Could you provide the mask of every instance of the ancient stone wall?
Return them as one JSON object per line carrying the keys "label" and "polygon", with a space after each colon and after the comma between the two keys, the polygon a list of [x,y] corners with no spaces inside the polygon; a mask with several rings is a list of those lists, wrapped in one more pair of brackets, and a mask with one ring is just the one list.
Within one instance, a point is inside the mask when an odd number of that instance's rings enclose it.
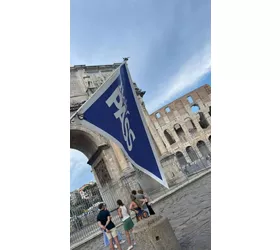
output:
{"label": "ancient stone wall", "polygon": [[165,173],[168,180],[180,178],[182,177],[181,171],[177,171],[177,163],[180,165],[184,164],[182,157],[184,158],[186,163],[193,163],[198,158],[206,157],[211,151],[211,131],[211,88],[208,84],[201,87],[164,106],[150,115],[150,119],[156,132],[153,135],[155,143],[160,141],[160,146],[162,149],[162,141],[166,150],[161,150],[161,156],[163,159],[165,154],[170,158],[168,155],[173,154],[179,160],[174,165],[172,171],[168,168],[164,168]]}
{"label": "ancient stone wall", "polygon": [[[157,155],[161,160],[165,175],[169,183],[174,184],[185,177],[182,171],[182,165],[187,164],[191,164],[201,157],[205,157],[210,153],[211,123],[211,89],[209,85],[205,85],[185,95],[151,114],[147,112],[142,97],[138,97],[142,108],[147,125],[156,146]],[[104,190],[104,184],[108,185],[109,181],[114,184],[122,179],[126,182],[128,187],[137,186],[142,186],[152,190],[156,184],[144,174],[137,176],[131,165],[128,161],[119,147],[102,136],[94,132],[81,128],[74,119],[71,123],[71,145],[86,154],[92,167],[92,171],[94,175],[100,190]],[[108,79],[112,73],[120,64],[111,64],[113,65],[93,66],[87,66],[83,65],[70,67],[70,87],[71,91],[70,102],[70,116],[96,91],[98,87]],[[92,143],[88,142],[82,138],[78,138],[76,131],[82,131],[90,135]],[[90,159],[98,153],[98,148],[103,145],[107,145],[107,148],[102,149],[100,155],[95,156],[100,160],[94,159],[94,164]],[[106,167],[106,171],[100,171],[95,166],[102,160]],[[120,183],[120,188],[124,183]],[[101,173],[105,176],[100,177]],[[133,184],[136,180],[138,183]],[[147,186],[149,182],[151,185]]]}

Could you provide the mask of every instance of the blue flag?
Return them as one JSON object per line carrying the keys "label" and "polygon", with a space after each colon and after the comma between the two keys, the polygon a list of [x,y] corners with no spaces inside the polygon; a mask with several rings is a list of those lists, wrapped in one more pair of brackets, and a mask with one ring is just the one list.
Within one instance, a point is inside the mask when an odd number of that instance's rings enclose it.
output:
{"label": "blue flag", "polygon": [[157,158],[156,153],[152,139],[145,122],[145,119],[138,101],[126,63],[123,63],[101,87],[96,92],[77,112],[79,116],[83,115],[82,124],[88,128],[96,131],[105,137],[115,142],[125,153],[133,165],[163,185],[168,187],[163,171]]}

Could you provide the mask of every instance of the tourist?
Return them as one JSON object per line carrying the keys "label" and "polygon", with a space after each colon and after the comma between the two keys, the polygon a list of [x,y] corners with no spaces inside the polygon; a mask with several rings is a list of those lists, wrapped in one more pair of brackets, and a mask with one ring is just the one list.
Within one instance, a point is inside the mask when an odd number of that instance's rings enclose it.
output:
{"label": "tourist", "polygon": [[134,226],[134,224],[130,216],[130,213],[126,206],[125,206],[121,200],[118,200],[117,203],[119,207],[117,211],[118,211],[118,214],[121,219],[122,220],[124,229],[128,243],[129,247],[128,250],[132,249],[133,247],[131,239],[130,233],[132,233],[132,230]]}
{"label": "tourist", "polygon": [[146,201],[144,194],[143,196],[143,190],[142,193],[137,192],[139,193],[137,194],[138,193],[134,190],[133,189],[132,193],[136,198],[138,200],[141,202],[142,202],[142,206],[141,206],[144,211],[146,211],[146,213],[143,213],[143,217],[145,218],[150,216],[148,208],[146,204],[147,203],[147,199]]}
{"label": "tourist", "polygon": [[129,208],[131,211],[135,212],[137,221],[138,221],[142,220],[143,212],[143,210],[142,210],[140,202],[136,199],[136,196],[132,194],[131,197],[131,202]]}
{"label": "tourist", "polygon": [[[103,229],[101,229],[101,230],[103,234],[103,239],[105,248],[106,247],[110,245],[110,242],[106,235],[106,231],[105,233]],[[118,239],[120,243],[121,244],[125,243],[125,240],[122,239],[122,236],[120,232],[118,231],[117,230]],[[113,244],[115,249],[117,249],[117,246],[113,238]]]}
{"label": "tourist", "polygon": [[147,195],[145,194],[144,193],[142,189],[140,189],[139,191],[138,189],[138,194],[142,195],[142,197],[144,197],[146,201],[146,203],[145,203],[147,207],[148,211],[147,211],[149,215],[155,215],[154,209],[153,211],[150,201],[149,203],[149,199]]}
{"label": "tourist", "polygon": [[97,217],[98,224],[100,228],[106,232],[106,235],[110,242],[110,249],[113,250],[114,250],[113,242],[113,238],[117,246],[117,249],[121,250],[120,242],[119,242],[118,238],[115,224],[112,222],[111,217],[111,216],[108,210],[105,209],[105,206],[102,202],[99,206],[100,211]]}
{"label": "tourist", "polygon": [[[105,231],[101,229],[101,230],[103,234],[103,239],[105,248],[106,247],[110,245],[110,242],[106,235],[106,232]],[[120,243],[121,244],[125,243],[125,240],[122,239],[122,237],[121,233],[117,230],[118,239]],[[117,246],[113,238],[113,242],[114,248],[118,249],[117,248]],[[104,202],[105,210],[107,210],[107,207],[105,203]],[[100,209],[97,210],[100,211]],[[112,220],[112,215],[111,218]]]}

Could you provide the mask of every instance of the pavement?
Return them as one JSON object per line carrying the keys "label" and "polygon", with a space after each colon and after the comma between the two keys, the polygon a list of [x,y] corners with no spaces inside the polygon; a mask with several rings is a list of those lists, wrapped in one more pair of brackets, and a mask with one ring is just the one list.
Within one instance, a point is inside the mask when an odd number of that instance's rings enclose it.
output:
{"label": "pavement", "polygon": [[[174,193],[157,202],[157,203],[152,206],[156,213],[168,218],[177,238],[178,239],[183,250],[207,250],[211,249],[211,172],[206,175],[194,182],[193,182]],[[74,249],[77,250],[100,250],[109,249],[109,247],[104,247],[103,241],[103,237],[99,236],[88,242]],[[122,237],[126,240],[122,225],[117,229],[122,233]],[[128,246],[127,241],[121,245],[122,250],[127,250]],[[142,247],[137,245],[132,249],[136,250]]]}

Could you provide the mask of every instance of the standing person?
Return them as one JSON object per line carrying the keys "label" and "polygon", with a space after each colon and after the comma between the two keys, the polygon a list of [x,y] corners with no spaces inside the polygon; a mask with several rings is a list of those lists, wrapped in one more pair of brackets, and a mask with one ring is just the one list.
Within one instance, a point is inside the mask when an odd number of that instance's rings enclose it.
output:
{"label": "standing person", "polygon": [[[103,239],[105,248],[106,247],[110,245],[110,242],[108,238],[107,239],[106,231],[105,233],[103,229],[101,229],[101,230],[103,234]],[[123,240],[120,232],[118,231],[117,230],[118,239],[120,243],[121,244],[125,243],[125,240]],[[113,244],[115,249],[117,249],[117,246],[113,238]]]}
{"label": "standing person", "polygon": [[[106,235],[106,232],[100,228],[103,234],[104,247],[105,246],[106,247],[110,245],[110,242]],[[122,244],[125,242],[126,241],[122,239],[122,237],[121,233],[117,230],[118,239],[121,245]],[[117,249],[117,246],[113,238],[113,244],[115,249]],[[107,210],[107,207],[105,203],[104,202],[105,210]],[[100,211],[100,209],[97,210]],[[112,220],[112,215],[111,218]]]}
{"label": "standing person", "polygon": [[[142,208],[145,212],[146,210],[147,216],[148,214],[147,218],[148,217],[150,216],[148,208],[146,204],[147,203],[147,199],[146,201],[144,194],[143,196],[143,192],[141,189],[142,193],[137,192],[139,193],[137,194],[138,193],[134,190],[133,189],[132,193],[136,198],[138,200],[144,203],[142,203]],[[145,217],[144,215],[143,213],[143,217]]]}
{"label": "standing person", "polygon": [[150,201],[149,203],[149,199],[148,196],[144,194],[143,190],[139,189],[141,190],[138,190],[138,194],[143,195],[144,199],[145,197],[146,203],[144,204],[146,204],[148,211],[149,215],[155,215],[154,209],[153,211]]}
{"label": "standing person", "polygon": [[110,249],[113,250],[114,250],[113,242],[113,238],[119,250],[122,250],[119,242],[115,225],[111,220],[111,216],[108,210],[105,209],[105,206],[102,202],[99,206],[100,211],[97,217],[98,224],[100,228],[106,232],[106,235],[110,242]]}
{"label": "standing person", "polygon": [[129,246],[128,250],[131,250],[133,247],[130,235],[131,232],[132,234],[132,230],[134,226],[134,224],[130,216],[130,213],[126,206],[125,206],[121,200],[118,200],[117,203],[119,207],[117,211],[119,216],[122,220],[124,228],[124,229],[127,239]]}
{"label": "standing person", "polygon": [[141,208],[139,203],[134,195],[131,195],[131,202],[129,208],[130,210],[135,212],[136,216],[137,222],[141,220],[142,220],[142,212],[143,212]]}

